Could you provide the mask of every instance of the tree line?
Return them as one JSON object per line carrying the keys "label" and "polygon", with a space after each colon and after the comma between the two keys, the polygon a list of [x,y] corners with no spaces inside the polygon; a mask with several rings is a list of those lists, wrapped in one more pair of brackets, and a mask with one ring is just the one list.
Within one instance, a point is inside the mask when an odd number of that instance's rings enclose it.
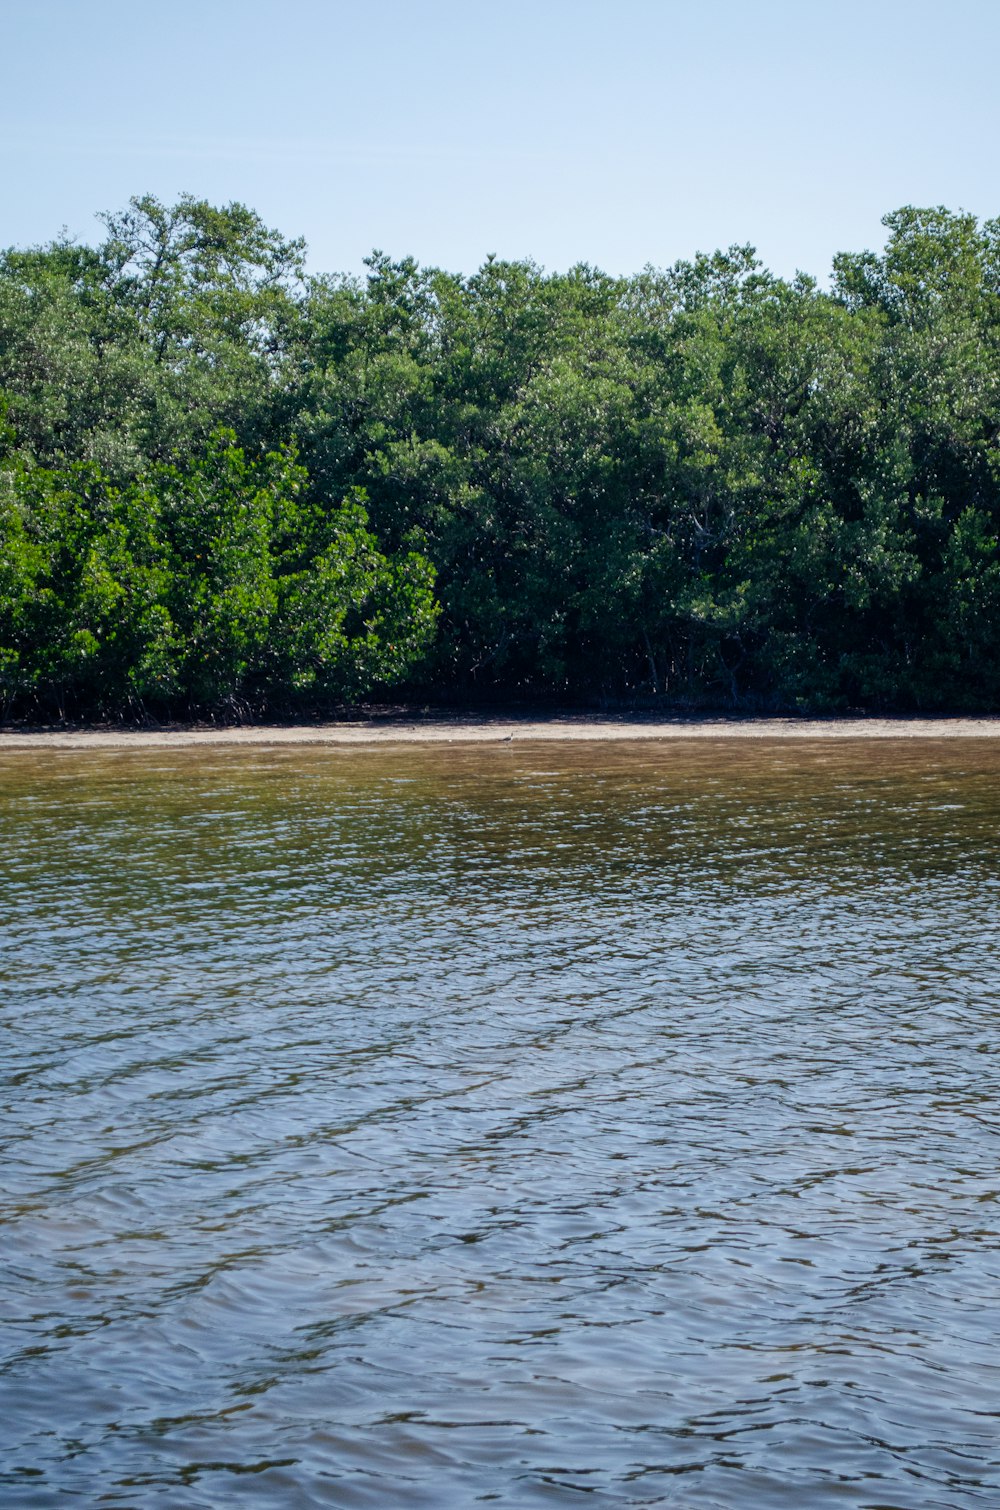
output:
{"label": "tree line", "polygon": [[884,250],[835,257],[830,283],[773,277],[744,246],[619,279],[582,264],[562,274],[492,258],[467,277],[374,253],[363,278],[306,275],[303,244],[272,231],[247,207],[143,198],[103,220],[104,238],[93,248],[66,240],[0,255],[0,707],[10,716],[318,713],[362,697],[616,699],[761,710],[996,708],[1000,690],[1000,223],[944,210],[905,208],[887,216]]}

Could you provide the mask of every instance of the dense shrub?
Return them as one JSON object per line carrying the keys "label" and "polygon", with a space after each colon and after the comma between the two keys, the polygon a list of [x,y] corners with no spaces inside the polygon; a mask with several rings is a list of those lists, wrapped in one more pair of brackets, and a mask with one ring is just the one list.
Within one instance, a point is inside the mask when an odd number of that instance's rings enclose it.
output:
{"label": "dense shrub", "polygon": [[[0,653],[0,678],[9,710],[45,706],[90,713],[146,708],[317,708],[392,685],[435,695],[646,696],[756,708],[996,708],[1000,686],[1000,226],[942,210],[904,209],[888,217],[885,251],[837,257],[830,288],[771,277],[746,247],[617,280],[583,265],[561,275],[494,259],[466,278],[374,254],[365,279],[305,277],[301,246],[264,227],[251,211],[185,199],[170,209],[147,197],[107,220],[104,244],[8,252],[0,261]],[[431,574],[442,606],[436,636]]]}

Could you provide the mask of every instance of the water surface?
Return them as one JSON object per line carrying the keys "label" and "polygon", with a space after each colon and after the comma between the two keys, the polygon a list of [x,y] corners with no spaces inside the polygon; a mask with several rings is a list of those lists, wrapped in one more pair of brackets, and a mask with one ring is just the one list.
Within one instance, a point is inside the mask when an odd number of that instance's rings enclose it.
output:
{"label": "water surface", "polygon": [[21,1506],[268,1507],[670,1506],[913,1509],[1000,1504],[998,932],[1000,748],[991,741],[696,743],[47,755],[0,759],[0,1139],[0,1497]]}

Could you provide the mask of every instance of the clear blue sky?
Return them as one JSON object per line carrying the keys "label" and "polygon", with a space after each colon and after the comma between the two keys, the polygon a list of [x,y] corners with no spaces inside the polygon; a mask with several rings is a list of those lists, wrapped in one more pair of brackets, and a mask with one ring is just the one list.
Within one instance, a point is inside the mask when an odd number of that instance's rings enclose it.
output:
{"label": "clear blue sky", "polygon": [[367,5],[317,0],[0,0],[0,147],[3,181],[0,245],[39,243],[67,230],[84,241],[100,234],[93,215],[148,190],[169,201],[184,190],[219,203],[242,199],[284,233],[305,235],[314,271],[357,271],[372,247],[469,272],[490,252],[562,268],[583,260],[622,273],[734,242],[752,241],[776,272],[827,274],[833,252],[882,244],[881,215],[903,203],[943,204],[989,217],[1000,215],[999,0],[849,0],[836,4],[783,0],[386,0]]}

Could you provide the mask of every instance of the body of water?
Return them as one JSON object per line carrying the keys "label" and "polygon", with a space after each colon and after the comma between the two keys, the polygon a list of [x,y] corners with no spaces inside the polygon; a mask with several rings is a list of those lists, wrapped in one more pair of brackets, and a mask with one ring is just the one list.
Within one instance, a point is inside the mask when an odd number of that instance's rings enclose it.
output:
{"label": "body of water", "polygon": [[0,759],[0,1291],[0,1497],[13,1507],[84,1505],[199,1510],[228,1506],[464,1510],[475,1505],[917,1510],[1000,1505],[1000,970],[1000,744],[911,740],[870,743],[747,742],[64,754]]}

